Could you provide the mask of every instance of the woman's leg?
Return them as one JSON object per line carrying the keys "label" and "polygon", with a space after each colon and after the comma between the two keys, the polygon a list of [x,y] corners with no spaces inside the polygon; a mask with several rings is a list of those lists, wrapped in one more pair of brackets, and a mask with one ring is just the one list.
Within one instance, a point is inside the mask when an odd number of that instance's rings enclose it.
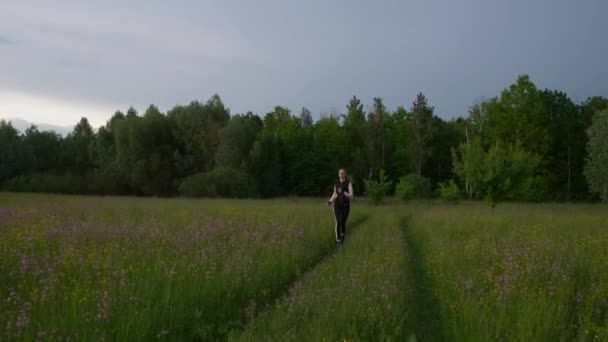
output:
{"label": "woman's leg", "polygon": [[334,210],[335,226],[335,231],[336,241],[341,241],[341,235],[342,223],[343,211],[341,207],[342,206],[335,205],[333,209]]}
{"label": "woman's leg", "polygon": [[342,225],[341,230],[341,238],[343,241],[345,236],[346,230],[346,223],[349,215],[350,207],[349,205],[346,205],[343,207],[341,221]]}

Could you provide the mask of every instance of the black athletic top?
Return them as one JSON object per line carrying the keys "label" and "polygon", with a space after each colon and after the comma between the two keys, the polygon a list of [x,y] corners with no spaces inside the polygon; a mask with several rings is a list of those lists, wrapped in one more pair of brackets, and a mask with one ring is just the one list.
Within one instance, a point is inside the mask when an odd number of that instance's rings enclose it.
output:
{"label": "black athletic top", "polygon": [[347,198],[344,194],[344,192],[348,192],[349,190],[349,186],[350,182],[347,178],[345,181],[341,182],[338,180],[335,184],[335,188],[337,196],[334,205],[341,206],[345,205],[349,205],[349,198]]}

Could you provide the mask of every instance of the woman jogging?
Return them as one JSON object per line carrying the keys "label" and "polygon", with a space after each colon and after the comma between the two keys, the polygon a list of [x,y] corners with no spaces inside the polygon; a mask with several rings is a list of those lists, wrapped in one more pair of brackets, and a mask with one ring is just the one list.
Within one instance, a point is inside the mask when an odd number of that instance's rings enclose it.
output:
{"label": "woman jogging", "polygon": [[347,221],[350,209],[350,201],[353,197],[353,190],[352,185],[346,174],[345,169],[341,168],[338,173],[339,179],[334,185],[333,194],[327,203],[328,207],[332,202],[336,224],[335,228],[336,240],[337,244],[342,244],[344,242],[346,227],[346,221]]}

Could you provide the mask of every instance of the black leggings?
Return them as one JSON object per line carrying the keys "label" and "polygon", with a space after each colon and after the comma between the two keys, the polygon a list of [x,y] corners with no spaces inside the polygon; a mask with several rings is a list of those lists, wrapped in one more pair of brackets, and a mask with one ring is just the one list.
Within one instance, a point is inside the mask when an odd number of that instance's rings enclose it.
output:
{"label": "black leggings", "polygon": [[334,212],[336,224],[335,230],[336,234],[336,240],[344,241],[344,238],[346,230],[346,222],[348,218],[350,207],[349,205],[334,205]]}

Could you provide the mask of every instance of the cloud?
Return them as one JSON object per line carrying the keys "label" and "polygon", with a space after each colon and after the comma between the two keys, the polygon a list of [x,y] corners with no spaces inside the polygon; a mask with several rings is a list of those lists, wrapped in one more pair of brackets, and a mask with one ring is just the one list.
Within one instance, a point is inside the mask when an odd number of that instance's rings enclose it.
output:
{"label": "cloud", "polygon": [[[496,3],[479,0],[452,1],[438,0],[439,6],[423,1],[387,1],[381,6],[371,2],[310,0],[305,2],[243,1],[216,2],[185,0],[178,4],[148,0],[88,2],[61,0],[50,2],[22,0],[5,3],[0,14],[0,76],[0,90],[32,94],[65,102],[85,103],[112,109],[134,106],[142,111],[151,102],[164,109],[196,99],[203,100],[218,92],[233,112],[253,111],[263,114],[279,103],[294,110],[306,106],[316,113],[342,109],[353,93],[371,105],[373,96],[382,96],[389,110],[401,104],[409,107],[418,91],[424,92],[441,115],[446,118],[466,114],[467,107],[479,96],[494,97],[521,73],[528,73],[539,86],[563,90],[575,96],[606,95],[607,64],[602,62],[607,48],[601,44],[607,23],[600,15],[608,10],[606,1],[591,0],[580,3],[540,0],[532,4],[522,0]],[[549,4],[552,8],[551,16],[545,11]]]}
{"label": "cloud", "polygon": [[32,122],[39,122],[63,126],[72,125],[78,121],[83,116],[87,117],[93,126],[97,127],[105,123],[117,108],[110,105],[101,105],[76,101],[63,100],[58,98],[24,92],[8,91],[4,91],[0,89],[0,118],[13,118],[17,117],[25,119]]}
{"label": "cloud", "polygon": [[53,131],[65,137],[73,130],[73,126],[63,126],[37,122],[32,122],[19,118],[1,118],[4,120],[11,122],[12,126],[16,129],[21,133],[24,133],[27,129],[33,125],[35,125],[39,131]]}
{"label": "cloud", "polygon": [[269,64],[253,45],[200,21],[185,20],[178,16],[164,15],[126,6],[105,6],[98,4],[69,3],[61,1],[33,6],[25,0],[25,4],[15,3],[0,14],[0,20],[8,29],[18,33],[24,43],[3,56],[3,76],[0,80],[0,89],[55,97],[62,100],[77,99],[81,102],[106,104],[110,105],[123,104],[145,107],[151,102],[165,108],[196,99],[204,100],[215,92],[228,93],[229,83],[242,81],[238,77],[247,78],[249,73],[262,82]]}
{"label": "cloud", "polygon": [[15,45],[16,43],[16,41],[7,36],[3,34],[0,34],[0,45]]}
{"label": "cloud", "polygon": [[68,58],[60,58],[56,60],[56,65],[60,67],[70,68],[85,69],[93,70],[95,67],[94,65],[78,61]]}
{"label": "cloud", "polygon": [[91,50],[103,53],[122,52],[134,53],[140,56],[150,53],[170,53],[176,55],[190,54],[232,60],[255,58],[255,54],[248,50],[246,46],[200,23],[191,23],[172,17],[150,13],[144,14],[128,8],[115,7],[110,9],[96,8],[92,6],[50,6],[25,18],[21,21],[27,30],[34,35],[37,42],[44,43],[50,47],[66,48],[68,44],[71,51]]}
{"label": "cloud", "polygon": [[55,64],[60,67],[70,68],[89,69],[94,69],[93,65],[89,64],[69,58],[60,58],[56,59]]}

